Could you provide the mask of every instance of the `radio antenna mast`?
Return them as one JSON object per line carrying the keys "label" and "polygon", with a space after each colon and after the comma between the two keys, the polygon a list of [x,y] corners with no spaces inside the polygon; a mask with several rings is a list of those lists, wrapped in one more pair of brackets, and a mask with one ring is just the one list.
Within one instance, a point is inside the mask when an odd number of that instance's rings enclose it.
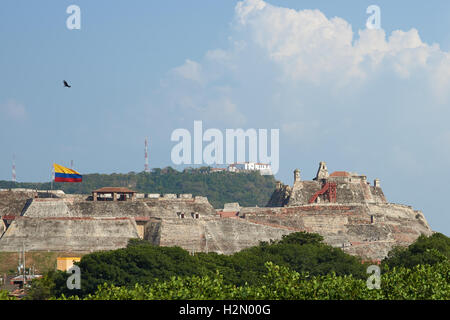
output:
{"label": "radio antenna mast", "polygon": [[149,172],[149,168],[148,153],[148,139],[146,136],[145,141],[145,158],[144,171],[148,173]]}

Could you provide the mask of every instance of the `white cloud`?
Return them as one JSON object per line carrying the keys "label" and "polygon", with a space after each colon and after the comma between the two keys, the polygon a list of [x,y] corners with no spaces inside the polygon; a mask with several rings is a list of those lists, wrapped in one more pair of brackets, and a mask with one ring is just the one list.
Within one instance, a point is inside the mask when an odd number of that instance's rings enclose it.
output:
{"label": "white cloud", "polygon": [[194,81],[199,83],[203,83],[204,81],[201,70],[202,68],[200,64],[194,61],[187,59],[183,65],[174,69],[173,72],[183,78]]}
{"label": "white cloud", "polygon": [[0,113],[2,116],[2,118],[6,118],[14,120],[22,120],[26,118],[27,114],[26,110],[23,104],[20,103],[14,100],[10,99],[4,103],[0,104]]}
{"label": "white cloud", "polygon": [[[446,120],[450,115],[449,101],[450,83],[450,53],[441,50],[438,44],[428,44],[421,39],[418,30],[397,30],[389,34],[382,30],[353,30],[350,23],[339,17],[328,18],[319,10],[296,10],[275,6],[261,0],[244,0],[237,4],[227,47],[209,49],[199,61],[187,60],[184,64],[172,70],[165,81],[169,104],[182,115],[182,121],[207,120],[210,127],[221,124],[228,127],[267,128],[281,128],[281,146],[306,145],[315,146],[324,156],[329,149],[343,154],[339,158],[364,158],[364,152],[374,155],[391,154],[397,159],[415,157],[405,169],[413,171],[423,156],[418,145],[440,136],[447,126]],[[433,130],[428,131],[421,124],[425,122]],[[439,151],[435,148],[432,156],[439,157]]]}
{"label": "white cloud", "polygon": [[[415,76],[421,77],[424,85],[434,98],[442,103],[446,101],[450,75],[450,55],[441,51],[438,45],[428,45],[422,41],[416,28],[406,31],[396,30],[387,39],[384,30],[359,30],[357,39],[350,23],[338,17],[329,19],[319,10],[297,10],[273,6],[261,0],[245,0],[236,5],[233,26],[234,32],[230,37],[230,47],[226,49],[214,49],[205,53],[205,57],[200,63],[187,59],[183,65],[172,70],[179,77],[206,86],[200,90],[213,89],[218,81],[238,84],[242,78],[251,81],[259,81],[258,77],[261,70],[249,69],[257,62],[261,62],[260,67],[273,73],[267,81],[300,86],[304,84],[312,85],[336,93],[343,89],[352,90],[383,75],[387,75],[396,79],[408,79]],[[235,102],[238,109],[247,107]],[[248,72],[253,73],[254,77],[249,76]]]}
{"label": "white cloud", "polygon": [[[358,32],[360,39],[354,39],[354,35],[351,25],[343,19],[336,17],[329,20],[320,10],[303,10],[299,11],[270,5],[261,0],[247,0],[239,3],[236,7],[236,22],[238,30],[247,35],[246,41],[259,47],[261,54],[266,55],[283,70],[286,81],[300,80],[319,85],[326,84],[328,80],[339,84],[348,83],[366,78],[384,64],[393,74],[402,78],[408,78],[413,71],[429,73],[436,69],[437,64],[447,66],[450,61],[448,54],[444,54],[436,45],[428,45],[421,40],[417,30],[413,29],[406,32],[399,30],[392,32],[387,41],[384,30],[363,30]],[[450,74],[446,68],[439,71],[444,73],[440,78],[448,78]]]}
{"label": "white cloud", "polygon": [[246,121],[245,117],[238,109],[235,103],[234,103],[228,98],[224,97],[216,100],[208,101],[204,106],[202,111],[206,120],[210,120],[215,119],[219,117],[226,121],[226,123],[236,127],[240,127],[244,125]]}

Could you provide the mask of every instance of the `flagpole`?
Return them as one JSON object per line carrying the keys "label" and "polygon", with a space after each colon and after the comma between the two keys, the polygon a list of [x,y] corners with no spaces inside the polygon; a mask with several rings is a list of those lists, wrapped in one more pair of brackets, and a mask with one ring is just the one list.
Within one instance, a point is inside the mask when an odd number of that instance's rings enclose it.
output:
{"label": "flagpole", "polygon": [[54,172],[54,167],[52,164],[52,169],[51,184],[51,198],[53,198],[53,188]]}

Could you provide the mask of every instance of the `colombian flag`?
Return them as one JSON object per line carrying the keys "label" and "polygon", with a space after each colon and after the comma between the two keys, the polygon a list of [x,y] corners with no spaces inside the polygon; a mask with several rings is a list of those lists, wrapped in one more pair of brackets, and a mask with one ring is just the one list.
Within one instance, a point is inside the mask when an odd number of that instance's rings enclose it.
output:
{"label": "colombian flag", "polygon": [[77,172],[71,169],[66,168],[57,164],[54,164],[55,178],[54,182],[82,182],[82,175],[81,175]]}

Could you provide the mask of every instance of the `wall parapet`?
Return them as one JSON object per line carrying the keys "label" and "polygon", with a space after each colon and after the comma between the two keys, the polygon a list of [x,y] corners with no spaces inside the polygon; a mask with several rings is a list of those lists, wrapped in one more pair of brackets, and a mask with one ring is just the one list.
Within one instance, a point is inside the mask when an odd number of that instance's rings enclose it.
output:
{"label": "wall parapet", "polygon": [[148,193],[137,193],[136,196],[137,199],[154,200],[175,200],[184,201],[189,200],[197,202],[208,202],[208,201],[207,197],[199,196],[195,196],[195,197],[191,194],[168,194]]}

